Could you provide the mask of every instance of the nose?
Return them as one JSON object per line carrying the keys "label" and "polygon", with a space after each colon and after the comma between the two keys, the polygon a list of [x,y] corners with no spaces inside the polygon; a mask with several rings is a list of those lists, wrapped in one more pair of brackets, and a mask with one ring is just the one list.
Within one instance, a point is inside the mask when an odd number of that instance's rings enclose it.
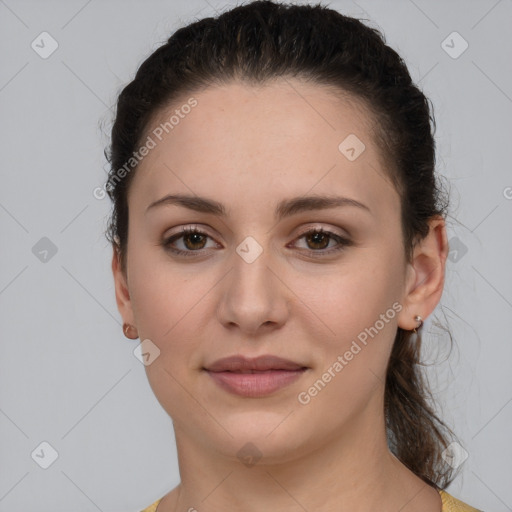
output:
{"label": "nose", "polygon": [[267,255],[269,251],[264,251],[253,261],[243,258],[238,253],[234,255],[233,267],[224,280],[221,289],[221,297],[217,309],[217,318],[228,329],[238,328],[242,333],[252,336],[256,335],[260,332],[267,332],[271,329],[280,329],[285,323],[289,315],[289,308],[292,293],[277,274],[276,265]]}

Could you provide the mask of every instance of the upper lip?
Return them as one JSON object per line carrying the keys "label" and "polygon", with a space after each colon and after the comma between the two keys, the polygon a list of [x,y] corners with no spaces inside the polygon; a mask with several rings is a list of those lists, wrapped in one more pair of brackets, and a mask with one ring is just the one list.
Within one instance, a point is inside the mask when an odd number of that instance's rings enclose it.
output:
{"label": "upper lip", "polygon": [[306,368],[304,365],[282,358],[272,355],[265,355],[254,358],[247,358],[241,355],[236,355],[217,360],[205,368],[206,370],[214,372],[230,371],[234,372],[251,371],[282,370],[298,370]]}

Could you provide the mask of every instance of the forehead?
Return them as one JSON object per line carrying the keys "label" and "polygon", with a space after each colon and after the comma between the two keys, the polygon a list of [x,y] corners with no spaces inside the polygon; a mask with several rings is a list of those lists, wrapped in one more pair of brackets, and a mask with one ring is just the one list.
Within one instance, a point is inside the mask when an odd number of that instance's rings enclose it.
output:
{"label": "forehead", "polygon": [[[300,143],[308,143],[308,147],[323,140],[328,144],[336,140],[345,133],[358,132],[361,138],[369,138],[373,120],[362,100],[339,90],[335,93],[333,87],[309,83],[294,79],[281,78],[262,85],[234,82],[220,86],[211,86],[197,93],[182,97],[166,108],[159,110],[151,124],[157,129],[173,118],[174,125],[171,130],[175,143],[183,142],[201,149],[220,151],[228,149],[236,154],[250,147],[254,150],[260,143],[260,153],[270,152],[274,149],[294,146],[296,153],[300,148]],[[189,113],[176,116],[193,96],[197,104]],[[162,133],[164,138],[170,134]],[[188,154],[189,159],[194,154]]]}
{"label": "forehead", "polygon": [[[261,86],[257,86],[236,82],[220,86],[213,86],[181,98],[155,115],[146,132],[156,144],[139,164],[132,187],[148,203],[165,193],[179,190],[200,195],[211,195],[211,191],[222,192],[227,202],[243,195],[261,200],[263,195],[298,195],[313,192],[325,193],[335,188],[340,192],[351,193],[374,203],[383,200],[383,185],[390,189],[390,182],[381,166],[381,156],[374,142],[371,129],[374,119],[361,101],[348,94],[335,94],[332,88],[291,79],[280,79]],[[359,154],[356,159],[346,158],[351,145]],[[194,108],[183,107],[195,104]]]}

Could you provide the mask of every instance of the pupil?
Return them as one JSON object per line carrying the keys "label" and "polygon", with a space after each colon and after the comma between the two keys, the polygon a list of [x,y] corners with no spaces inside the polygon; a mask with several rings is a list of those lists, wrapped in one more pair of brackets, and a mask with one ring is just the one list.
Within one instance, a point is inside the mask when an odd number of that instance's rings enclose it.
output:
{"label": "pupil", "polygon": [[[188,240],[192,239],[195,237],[197,237],[199,239],[203,236],[197,233],[191,233],[190,235],[189,233],[185,239]],[[195,246],[195,244],[200,243],[196,238],[195,241],[192,241],[192,245]],[[197,247],[192,247],[195,248]]]}
{"label": "pupil", "polygon": [[[320,243],[322,242],[318,240],[318,236],[319,237],[325,241],[327,238],[325,234],[323,233],[316,233],[312,235],[311,234],[310,238],[313,238],[313,243],[316,244]],[[322,243],[322,248],[326,247],[325,246],[325,242],[323,245]]]}

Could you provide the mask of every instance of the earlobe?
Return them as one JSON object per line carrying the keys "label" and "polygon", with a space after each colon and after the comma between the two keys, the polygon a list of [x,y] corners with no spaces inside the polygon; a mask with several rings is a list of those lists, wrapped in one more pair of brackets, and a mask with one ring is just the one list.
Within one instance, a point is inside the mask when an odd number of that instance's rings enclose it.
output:
{"label": "earlobe", "polygon": [[448,244],[445,223],[443,217],[437,216],[429,220],[430,229],[428,235],[415,245],[412,261],[407,269],[412,278],[408,279],[402,304],[404,306],[398,318],[398,325],[405,330],[413,330],[418,327],[418,321],[414,318],[419,315],[423,319],[427,318],[432,312],[440,301],[444,287],[445,267],[448,250]]}

